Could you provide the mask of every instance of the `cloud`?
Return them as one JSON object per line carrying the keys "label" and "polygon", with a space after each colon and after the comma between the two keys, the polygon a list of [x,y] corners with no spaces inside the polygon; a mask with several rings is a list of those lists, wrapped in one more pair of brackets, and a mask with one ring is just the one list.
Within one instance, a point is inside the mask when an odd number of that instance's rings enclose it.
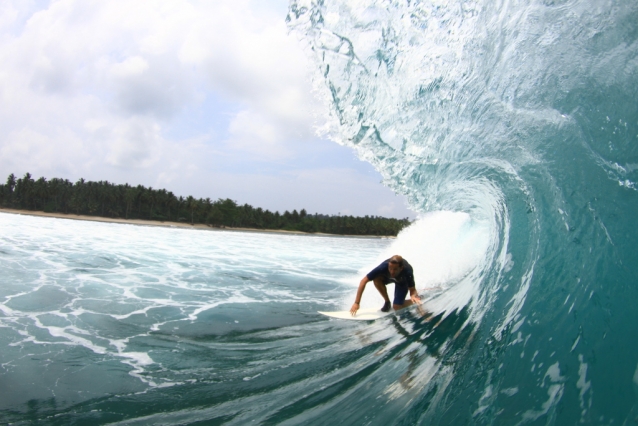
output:
{"label": "cloud", "polygon": [[[356,184],[366,185],[370,182],[355,174],[341,179],[355,179],[345,184],[337,179],[316,179],[286,174],[318,152],[314,126],[322,123],[322,108],[312,95],[306,55],[285,27],[286,1],[264,2],[253,0],[112,0],[94,3],[83,0],[52,0],[48,2],[4,0],[0,7],[0,172],[78,178],[181,187],[185,192],[189,181],[192,188],[236,188],[237,197],[277,198],[275,187],[285,186],[290,194],[307,197],[308,187],[301,189],[301,185],[315,185],[322,196],[330,194],[329,187],[353,188],[348,197],[354,197]],[[201,176],[214,176],[208,182]]]}
{"label": "cloud", "polygon": [[106,159],[108,163],[117,167],[130,168],[144,168],[149,166],[158,160],[158,150],[152,148],[157,148],[164,141],[160,134],[160,128],[158,124],[150,120],[138,117],[134,117],[124,122],[119,122],[117,126],[112,132],[111,141]]}
{"label": "cloud", "polygon": [[[7,171],[7,175],[12,171],[20,174],[30,170],[36,170],[40,173],[51,177],[57,173],[68,173],[75,169],[76,159],[83,156],[84,146],[82,140],[73,133],[61,128],[60,133],[51,135],[33,130],[28,127],[11,131],[0,145],[0,167]],[[57,144],[56,140],[64,140],[65,144]],[[51,163],[50,158],[57,158],[56,163]],[[28,163],[29,167],[25,169],[24,165]]]}
{"label": "cloud", "polygon": [[[184,0],[156,0],[93,2],[77,0],[51,1],[47,8],[31,10],[21,26],[16,21],[25,13],[18,10],[19,2],[4,3],[2,27],[5,31],[0,40],[0,59],[3,64],[0,87],[5,100],[18,110],[2,113],[3,129],[15,131],[14,123],[40,133],[47,134],[52,123],[61,124],[81,138],[86,120],[108,121],[115,128],[129,127],[132,117],[143,117],[155,121],[156,131],[165,132],[184,110],[216,92],[241,106],[230,120],[229,141],[236,141],[241,149],[257,147],[256,154],[263,154],[275,141],[313,137],[312,120],[314,102],[306,76],[305,57],[294,41],[288,37],[282,15],[267,12],[255,17],[252,1],[191,2]],[[121,135],[109,142],[102,139],[100,143],[116,145],[106,151],[119,153],[104,157],[104,163],[136,168],[140,165],[138,148],[122,149]],[[60,107],[64,105],[91,104],[91,108],[73,111],[61,109],[70,116],[59,121]],[[264,143],[252,145],[249,140],[258,135]],[[128,161],[123,158],[127,152],[132,156]]]}
{"label": "cloud", "polygon": [[249,13],[251,3],[244,1],[245,7],[237,8],[222,7],[223,13],[215,13],[211,10],[211,20],[206,26],[194,27],[181,53],[183,60],[201,67],[207,83],[216,90],[237,101],[279,126],[282,134],[302,138],[314,136],[313,124],[316,116],[321,116],[321,107],[312,94],[307,57],[295,39],[289,36],[282,16],[274,16],[267,20],[258,20]]}
{"label": "cloud", "polygon": [[178,75],[183,75],[179,65],[170,60],[161,60],[161,58],[150,58],[146,59],[136,55],[111,66],[111,73],[109,77],[113,92],[117,112],[122,116],[139,115],[151,115],[160,119],[172,117],[194,97],[194,89],[191,83],[182,78],[174,78]]}

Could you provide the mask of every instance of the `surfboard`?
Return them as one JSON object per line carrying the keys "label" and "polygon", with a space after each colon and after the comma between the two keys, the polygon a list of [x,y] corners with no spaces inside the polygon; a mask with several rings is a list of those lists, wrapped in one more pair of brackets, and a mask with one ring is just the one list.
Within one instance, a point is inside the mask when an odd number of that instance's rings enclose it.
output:
{"label": "surfboard", "polygon": [[350,311],[331,311],[333,312],[317,311],[321,314],[329,317],[348,320],[374,320],[393,314],[394,311],[392,309],[388,312],[382,312],[381,310],[373,308],[368,308],[366,309],[359,309],[354,317],[351,315]]}

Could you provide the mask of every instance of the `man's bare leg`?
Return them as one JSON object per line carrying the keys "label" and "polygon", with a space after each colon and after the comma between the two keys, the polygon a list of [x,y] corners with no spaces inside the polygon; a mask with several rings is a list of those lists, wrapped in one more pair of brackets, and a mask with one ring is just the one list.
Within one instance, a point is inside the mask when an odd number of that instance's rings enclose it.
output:
{"label": "man's bare leg", "polygon": [[379,292],[383,298],[385,302],[384,305],[381,310],[385,312],[389,311],[390,305],[390,301],[385,284],[383,284],[382,280],[378,279],[373,280],[375,287]]}

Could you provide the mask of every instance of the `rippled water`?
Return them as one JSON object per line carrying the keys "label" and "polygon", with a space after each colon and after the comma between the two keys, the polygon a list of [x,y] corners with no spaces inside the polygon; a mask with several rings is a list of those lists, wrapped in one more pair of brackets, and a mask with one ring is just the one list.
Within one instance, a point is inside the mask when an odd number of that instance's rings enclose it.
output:
{"label": "rippled water", "polygon": [[[385,418],[383,406],[409,400],[425,380],[418,372],[436,370],[436,348],[418,345],[418,356],[407,337],[413,335],[438,340],[428,310],[414,310],[374,323],[343,322],[318,315],[317,310],[346,309],[352,303],[359,278],[390,253],[414,246],[415,231],[398,240],[210,231],[148,227],[0,214],[0,268],[4,272],[0,283],[0,341],[5,349],[0,354],[0,413],[3,420],[17,423],[39,421],[48,424],[123,422],[127,424],[190,423],[201,420],[231,424],[301,422],[327,423],[334,406],[343,407],[355,422],[359,415]],[[429,276],[415,266],[418,285],[427,303],[433,303],[448,280],[462,280],[485,247],[476,241],[483,231],[469,223],[467,215],[441,212],[420,223],[419,234],[439,243],[430,253]],[[367,307],[383,304],[375,290],[366,291],[362,304]],[[468,254],[452,262],[443,260],[460,247]],[[381,382],[386,389],[382,402],[376,393]],[[375,398],[380,408],[375,415],[368,399]],[[422,364],[418,359],[433,359]]]}
{"label": "rippled water", "polygon": [[[638,257],[636,228],[638,165],[638,3],[631,1],[388,1],[292,0],[288,25],[306,42],[317,67],[317,85],[332,113],[333,123],[325,132],[337,142],[351,147],[384,175],[386,184],[407,196],[413,209],[420,212],[446,211],[463,212],[483,231],[485,247],[463,281],[448,280],[441,300],[449,297],[452,303],[440,305],[434,312],[467,313],[461,330],[473,330],[466,346],[454,347],[452,337],[443,347],[453,361],[439,366],[416,400],[405,406],[418,424],[636,424],[638,418],[638,317]],[[422,238],[421,245],[428,248],[430,241]]]}

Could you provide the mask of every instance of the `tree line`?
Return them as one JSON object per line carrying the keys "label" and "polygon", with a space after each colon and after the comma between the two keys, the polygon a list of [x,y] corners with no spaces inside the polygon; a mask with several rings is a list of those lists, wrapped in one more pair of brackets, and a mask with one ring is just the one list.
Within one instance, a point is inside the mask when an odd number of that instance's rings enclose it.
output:
{"label": "tree line", "polygon": [[81,179],[74,183],[64,179],[55,178],[48,180],[44,177],[34,180],[29,172],[20,179],[13,174],[9,175],[5,184],[0,184],[0,206],[7,208],[116,218],[184,222],[192,224],[203,224],[213,227],[230,227],[296,231],[345,235],[395,235],[410,223],[409,218],[398,219],[375,216],[358,217],[335,215],[308,214],[305,209],[286,211],[282,214],[245,204],[241,205],[229,198],[216,200],[178,196],[165,189],[154,189],[150,187],[115,184],[107,181],[94,182]]}

